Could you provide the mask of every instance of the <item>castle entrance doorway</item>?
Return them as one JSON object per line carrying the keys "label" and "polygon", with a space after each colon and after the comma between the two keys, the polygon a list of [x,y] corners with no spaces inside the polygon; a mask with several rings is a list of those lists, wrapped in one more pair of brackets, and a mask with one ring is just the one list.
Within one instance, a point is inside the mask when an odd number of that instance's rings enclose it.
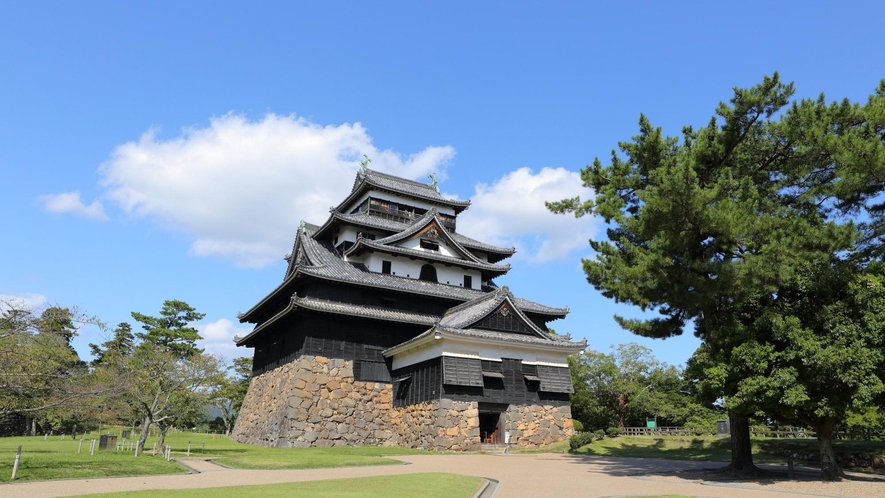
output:
{"label": "castle entrance doorway", "polygon": [[479,403],[479,423],[481,442],[485,444],[502,444],[506,441],[504,435],[505,429],[505,413],[508,405],[504,404]]}

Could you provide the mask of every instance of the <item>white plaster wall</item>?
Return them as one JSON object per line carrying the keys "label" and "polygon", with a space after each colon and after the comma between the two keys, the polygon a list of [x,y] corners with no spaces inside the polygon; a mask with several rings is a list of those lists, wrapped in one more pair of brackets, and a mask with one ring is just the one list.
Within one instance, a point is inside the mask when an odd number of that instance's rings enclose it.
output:
{"label": "white plaster wall", "polygon": [[372,192],[366,192],[360,196],[352,203],[344,207],[341,211],[348,214],[355,208],[361,204],[365,200],[369,197],[378,197],[378,195],[372,195]]}
{"label": "white plaster wall", "polygon": [[420,247],[420,238],[415,238],[400,242],[397,246],[401,247],[411,249],[432,254],[438,254],[451,257],[461,258],[460,254],[455,252],[440,239],[432,240],[439,243],[439,251],[434,251]]}
{"label": "white plaster wall", "polygon": [[459,339],[444,338],[439,340],[434,340],[420,347],[398,355],[393,358],[392,368],[397,369],[441,356],[450,356],[480,359],[494,361],[500,361],[504,358],[521,360],[527,364],[537,364],[562,367],[568,367],[567,359],[568,355],[564,353],[547,351],[533,345],[503,344],[478,344]]}
{"label": "white plaster wall", "polygon": [[[419,260],[413,260],[401,256],[397,257],[387,254],[377,252],[373,253],[366,253],[358,258],[347,258],[351,262],[363,262],[371,272],[381,273],[383,261],[391,261],[392,275],[416,279],[420,276],[421,268],[427,262]],[[472,289],[480,289],[481,283],[481,273],[476,270],[466,270],[455,267],[447,267],[442,264],[437,263],[432,265],[437,269],[437,278],[439,283],[462,287],[464,275],[470,275],[472,279]]]}

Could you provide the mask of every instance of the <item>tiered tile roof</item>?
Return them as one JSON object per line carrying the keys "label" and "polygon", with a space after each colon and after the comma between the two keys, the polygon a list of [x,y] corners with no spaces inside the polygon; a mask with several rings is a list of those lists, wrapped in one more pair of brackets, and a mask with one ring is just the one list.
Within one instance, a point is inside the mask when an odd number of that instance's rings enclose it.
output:
{"label": "tiered tile roof", "polygon": [[464,201],[444,198],[435,187],[419,182],[405,179],[368,169],[365,174],[359,173],[356,179],[351,194],[334,210],[343,211],[364,193],[370,190],[380,190],[410,198],[422,200],[429,203],[454,209],[456,215],[469,207],[470,201]]}
{"label": "tiered tile roof", "polygon": [[503,303],[508,302],[519,318],[535,335],[544,339],[551,339],[551,335],[539,328],[519,310],[514,298],[507,285],[481,297],[454,307],[447,310],[439,322],[440,326],[449,329],[459,329],[468,328],[486,317]]}
{"label": "tiered tile roof", "polygon": [[[381,218],[364,213],[356,213],[348,214],[333,210],[330,217],[326,223],[317,229],[316,236],[322,238],[337,224],[347,224],[394,233],[398,233],[409,228],[414,223],[407,223]],[[494,263],[511,256],[516,252],[515,248],[505,248],[481,242],[456,232],[449,232],[452,238],[465,248],[489,253],[489,262]]]}
{"label": "tiered tile roof", "polygon": [[313,311],[334,314],[389,321],[431,326],[438,321],[438,317],[434,315],[374,306],[358,305],[354,304],[308,297],[292,296],[288,306],[272,317],[255,328],[247,335],[236,339],[236,344],[242,344],[274,323],[300,308]]}
{"label": "tiered tile roof", "polygon": [[[431,209],[423,217],[401,232],[378,240],[372,240],[365,238],[359,238],[354,246],[346,251],[344,255],[358,254],[366,248],[393,254],[398,254],[460,266],[479,270],[488,278],[493,278],[505,274],[510,269],[510,265],[496,265],[482,261],[458,243],[444,227],[436,216],[436,209]],[[447,256],[433,252],[400,247],[393,244],[414,236],[430,225],[435,225],[438,234],[446,243],[450,247],[460,254],[462,258]]]}
{"label": "tiered tile roof", "polygon": [[455,337],[461,337],[507,343],[537,346],[558,350],[571,354],[579,352],[585,349],[587,345],[586,340],[580,341],[557,340],[556,338],[544,338],[526,335],[480,329],[472,329],[448,328],[437,325],[415,337],[386,350],[382,353],[388,357],[409,349],[409,345],[416,345],[431,340],[438,332],[444,339],[447,335]]}
{"label": "tiered tile roof", "polygon": [[[259,308],[284,289],[299,275],[307,275],[326,280],[422,295],[427,295],[457,301],[467,301],[486,295],[483,291],[392,275],[371,272],[346,262],[336,255],[331,247],[314,239],[310,235],[306,226],[299,232],[293,252],[291,270],[285,281],[261,301],[248,311],[239,315],[240,321],[248,321]],[[564,317],[568,312],[568,308],[557,308],[546,306],[524,299],[516,299],[514,304],[523,311],[558,318]],[[303,259],[300,263],[295,261],[299,250],[303,252]]]}

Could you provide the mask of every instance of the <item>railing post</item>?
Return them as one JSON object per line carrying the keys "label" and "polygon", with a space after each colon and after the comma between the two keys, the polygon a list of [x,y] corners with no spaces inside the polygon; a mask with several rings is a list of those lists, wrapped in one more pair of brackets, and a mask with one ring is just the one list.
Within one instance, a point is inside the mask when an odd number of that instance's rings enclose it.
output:
{"label": "railing post", "polygon": [[11,480],[15,480],[17,472],[20,462],[22,447],[20,444],[17,449],[17,450],[12,471]]}

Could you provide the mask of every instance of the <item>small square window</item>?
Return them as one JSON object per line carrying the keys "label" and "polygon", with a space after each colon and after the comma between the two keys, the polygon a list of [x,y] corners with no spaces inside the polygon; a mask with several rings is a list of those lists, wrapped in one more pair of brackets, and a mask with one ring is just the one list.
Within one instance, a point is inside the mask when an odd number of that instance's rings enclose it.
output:
{"label": "small square window", "polygon": [[391,261],[382,261],[382,273],[385,274],[391,274],[392,266],[392,265]]}
{"label": "small square window", "polygon": [[466,288],[472,288],[472,276],[468,275],[464,276],[463,286]]}
{"label": "small square window", "polygon": [[420,241],[420,247],[427,250],[438,251],[439,251],[439,244],[436,242],[428,240],[422,239]]}

